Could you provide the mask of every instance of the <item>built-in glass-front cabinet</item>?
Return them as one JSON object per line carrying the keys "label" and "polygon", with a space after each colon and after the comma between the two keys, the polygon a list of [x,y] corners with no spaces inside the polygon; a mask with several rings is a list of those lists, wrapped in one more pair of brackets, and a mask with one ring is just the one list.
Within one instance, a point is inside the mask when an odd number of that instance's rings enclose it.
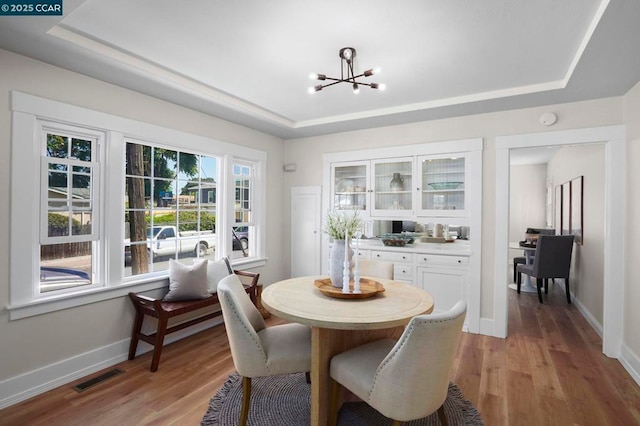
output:
{"label": "built-in glass-front cabinet", "polygon": [[[465,240],[446,243],[421,240],[403,247],[387,247],[379,240],[369,238],[360,248],[358,257],[390,261],[394,262],[394,279],[411,283],[428,291],[436,301],[436,311],[447,310],[460,299],[468,301],[467,322],[469,331],[477,333],[480,327],[481,227],[482,185],[482,138],[406,145],[393,145],[385,147],[323,154],[323,215],[331,210],[358,211],[365,225],[365,235],[370,237],[390,231],[376,228],[376,224],[391,222],[391,229],[401,221],[403,225],[420,224],[424,233],[429,224],[461,225],[468,229]],[[322,256],[323,273],[328,272],[330,240],[328,235],[323,239]]]}
{"label": "built-in glass-front cabinet", "polygon": [[467,172],[465,155],[435,156],[421,156],[417,158],[420,175],[420,198],[419,203],[421,215],[434,215],[439,216],[444,215],[453,217],[466,215],[467,200],[465,187]]}
{"label": "built-in glass-front cabinet", "polygon": [[464,154],[446,155],[406,157],[355,162],[341,162],[332,164],[331,183],[332,209],[337,210],[361,210],[372,216],[398,217],[415,216],[458,217],[466,215],[467,197],[465,186],[467,178],[467,162]]}
{"label": "built-in glass-front cabinet", "polygon": [[331,184],[332,190],[332,210],[367,210],[369,205],[369,198],[368,194],[369,186],[369,171],[370,165],[368,160],[364,162],[347,162],[332,165],[332,180]]}
{"label": "built-in glass-front cabinet", "polygon": [[378,160],[372,160],[373,173],[372,186],[373,202],[372,215],[375,216],[392,214],[396,216],[405,216],[413,214],[413,158],[405,158]]}
{"label": "built-in glass-front cabinet", "polygon": [[362,210],[373,216],[411,216],[414,212],[413,188],[414,176],[414,157],[405,158],[339,163],[332,165],[332,209],[337,210]]}

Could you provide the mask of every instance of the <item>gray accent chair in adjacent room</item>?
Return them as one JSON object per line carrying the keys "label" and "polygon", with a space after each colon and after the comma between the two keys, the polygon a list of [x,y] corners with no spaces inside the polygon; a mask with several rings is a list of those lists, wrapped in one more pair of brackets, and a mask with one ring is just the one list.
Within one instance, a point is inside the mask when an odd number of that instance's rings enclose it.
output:
{"label": "gray accent chair in adjacent room", "polygon": [[[526,264],[526,256],[517,256],[513,258],[513,281],[517,283],[517,266],[520,264]],[[532,231],[532,233],[537,233],[541,235],[555,235],[556,232],[555,229],[539,228],[527,228],[527,233],[531,233],[528,231]],[[532,256],[532,264],[535,256]]]}
{"label": "gray accent chair in adjacent room", "polygon": [[555,236],[547,235],[541,235],[538,239],[536,249],[534,262],[532,264],[518,265],[517,269],[518,273],[517,288],[519,294],[522,279],[520,274],[525,274],[536,278],[538,296],[540,303],[543,303],[542,294],[542,286],[544,281],[545,293],[548,293],[548,279],[563,278],[565,282],[566,297],[569,304],[571,303],[569,283],[574,236],[572,235]]}
{"label": "gray accent chair in adjacent room", "polygon": [[303,325],[293,323],[267,327],[262,316],[250,299],[236,275],[229,275],[219,282],[217,292],[220,302],[233,360],[237,372],[242,376],[243,396],[239,425],[246,426],[250,404],[251,386],[251,378],[303,372],[309,373],[311,366],[311,329]]}
{"label": "gray accent chair in adjacent room", "polygon": [[448,393],[449,379],[466,314],[466,303],[460,300],[450,311],[428,315],[419,315],[412,318],[398,341],[390,339],[384,339],[368,343],[349,350],[333,357],[330,366],[330,375],[332,379],[331,406],[329,416],[330,424],[336,425],[341,386],[343,386],[386,417],[393,419],[395,425],[425,417],[437,411],[441,424],[448,425],[443,405]]}

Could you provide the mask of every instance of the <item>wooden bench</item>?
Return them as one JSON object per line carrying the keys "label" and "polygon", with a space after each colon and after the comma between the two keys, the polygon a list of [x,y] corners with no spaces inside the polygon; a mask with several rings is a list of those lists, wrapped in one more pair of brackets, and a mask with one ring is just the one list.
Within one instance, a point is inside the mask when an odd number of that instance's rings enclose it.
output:
{"label": "wooden bench", "polygon": [[[167,302],[131,292],[129,296],[136,311],[129,351],[128,359],[132,361],[135,357],[138,341],[142,340],[154,346],[152,361],[150,371],[155,372],[158,368],[164,340],[166,335],[204,321],[218,317],[222,315],[217,294],[212,294],[210,298],[203,299],[173,302]],[[233,271],[240,278],[253,303],[256,305],[259,274],[242,271]],[[207,307],[214,307],[213,311],[206,314],[172,326],[167,328],[169,319],[181,315]],[[145,315],[157,318],[157,329],[155,333],[146,335],[141,332]]]}

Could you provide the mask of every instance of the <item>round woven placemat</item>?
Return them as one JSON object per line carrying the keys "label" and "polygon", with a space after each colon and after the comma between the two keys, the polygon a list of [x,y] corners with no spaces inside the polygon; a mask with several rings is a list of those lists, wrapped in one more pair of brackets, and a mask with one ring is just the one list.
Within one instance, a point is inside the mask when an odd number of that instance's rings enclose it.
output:
{"label": "round woven placemat", "polygon": [[[258,378],[252,379],[252,392],[248,423],[249,426],[304,426],[310,424],[310,385],[306,383],[304,373]],[[242,396],[241,380],[239,374],[233,374],[211,400],[201,424],[205,426],[228,426],[237,425]],[[484,425],[479,412],[466,400],[457,386],[450,384],[445,405],[445,411],[450,426],[469,425],[473,426]],[[339,413],[338,426],[390,426],[392,422],[363,402],[350,402],[344,404]],[[426,418],[405,423],[402,425],[415,426],[440,426],[436,412]]]}

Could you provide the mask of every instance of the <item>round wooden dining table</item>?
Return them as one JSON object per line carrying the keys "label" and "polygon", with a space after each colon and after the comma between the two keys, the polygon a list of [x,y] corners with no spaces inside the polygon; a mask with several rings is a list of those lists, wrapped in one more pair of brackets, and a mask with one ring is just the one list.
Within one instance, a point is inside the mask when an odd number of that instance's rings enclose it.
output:
{"label": "round wooden dining table", "polygon": [[413,316],[432,312],[434,307],[433,298],[425,291],[410,284],[379,278],[375,278],[385,289],[369,298],[336,298],[325,295],[314,284],[316,280],[327,279],[325,275],[293,278],[268,285],[262,292],[261,303],[271,313],[281,318],[310,326],[312,331],[311,400],[311,425],[328,425],[330,380],[329,369],[331,359],[334,355],[359,345],[383,338],[397,338],[402,334],[404,327]]}

